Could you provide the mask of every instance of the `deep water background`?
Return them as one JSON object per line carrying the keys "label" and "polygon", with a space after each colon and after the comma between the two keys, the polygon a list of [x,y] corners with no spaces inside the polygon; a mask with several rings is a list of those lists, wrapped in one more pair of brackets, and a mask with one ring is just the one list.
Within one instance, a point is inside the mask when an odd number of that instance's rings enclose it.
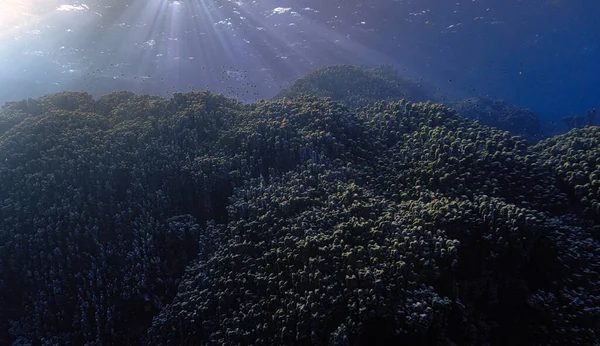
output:
{"label": "deep water background", "polygon": [[[432,70],[426,73],[428,78],[435,80],[440,87],[476,95],[489,95],[534,110],[544,119],[558,118],[570,113],[581,114],[590,108],[599,106],[599,86],[600,68],[596,61],[600,61],[600,22],[597,17],[600,7],[597,2],[571,1],[471,1],[436,8],[432,7],[430,23],[436,23],[435,28],[427,29],[413,28],[419,34],[410,39],[406,46],[417,46],[419,41],[427,43],[427,60]],[[382,31],[392,30],[393,24],[389,23]],[[453,29],[438,30],[455,24]],[[479,15],[485,18],[475,20]]]}
{"label": "deep water background", "polygon": [[406,76],[428,82],[450,97],[463,98],[477,96],[499,99],[533,110],[544,120],[557,121],[568,115],[584,115],[589,109],[600,106],[599,66],[600,56],[600,3],[593,1],[535,0],[527,1],[507,0],[431,1],[315,1],[198,1],[194,0],[120,1],[113,0],[67,1],[52,0],[25,8],[9,8],[11,2],[3,3],[3,13],[14,12],[24,16],[14,22],[0,23],[0,103],[64,90],[87,91],[96,96],[123,89],[167,96],[176,91],[211,90],[246,101],[269,98],[301,76],[322,66],[341,63],[371,66],[381,63],[393,63]]}

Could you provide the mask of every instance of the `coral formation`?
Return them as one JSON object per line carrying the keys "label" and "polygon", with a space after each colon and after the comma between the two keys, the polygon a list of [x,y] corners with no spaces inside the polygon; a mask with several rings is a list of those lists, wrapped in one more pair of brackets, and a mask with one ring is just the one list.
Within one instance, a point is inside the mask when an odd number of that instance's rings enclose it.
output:
{"label": "coral formation", "polygon": [[590,126],[580,129],[574,129],[565,134],[556,136],[537,144],[534,149],[540,153],[539,161],[541,165],[551,169],[563,185],[563,189],[582,206],[581,212],[589,216],[595,217],[597,222],[600,222],[600,128],[596,126]]}
{"label": "coral formation", "polygon": [[494,127],[510,132],[511,134],[521,136],[532,143],[535,143],[547,137],[545,133],[539,117],[533,111],[516,106],[501,100],[495,100],[479,97],[473,97],[448,103],[448,106],[454,108],[462,115],[473,120],[477,120],[482,124]]}
{"label": "coral formation", "polygon": [[0,115],[4,125],[0,137],[0,344],[98,345],[273,344],[356,345],[388,342],[427,345],[534,345],[596,345],[600,340],[598,172],[598,128],[588,127],[532,145],[506,132],[474,122],[441,105],[406,101],[370,102],[352,110],[330,99],[308,96],[247,104],[206,92],[175,94],[169,99],[123,92],[95,99],[84,93],[63,93],[7,104]]}
{"label": "coral formation", "polygon": [[494,100],[478,97],[456,100],[448,95],[443,94],[421,81],[417,81],[401,76],[393,66],[387,65],[381,65],[370,69],[347,65],[334,65],[319,69],[297,80],[288,88],[280,92],[275,99],[279,99],[284,97],[293,98],[302,95],[313,95],[321,97],[327,97],[351,108],[368,107],[380,101],[392,101],[403,99],[413,102],[435,101],[457,110],[460,115],[472,120],[477,120],[481,124],[507,131],[514,135],[520,136],[533,144],[549,136],[545,132],[538,116],[530,110],[513,105],[501,100]]}
{"label": "coral formation", "polygon": [[432,99],[432,93],[419,82],[401,76],[395,68],[389,65],[381,65],[371,69],[348,65],[332,65],[312,72],[297,80],[288,88],[280,92],[275,98],[277,99],[285,97],[292,98],[305,94],[331,98],[351,108],[362,107],[378,101],[389,100],[407,99],[416,102],[424,101]]}

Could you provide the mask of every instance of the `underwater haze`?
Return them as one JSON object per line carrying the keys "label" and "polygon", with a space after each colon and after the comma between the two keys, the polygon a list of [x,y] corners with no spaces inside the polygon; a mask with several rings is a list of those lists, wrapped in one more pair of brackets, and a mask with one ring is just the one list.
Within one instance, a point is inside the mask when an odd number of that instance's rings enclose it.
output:
{"label": "underwater haze", "polygon": [[503,100],[534,111],[542,117],[555,120],[571,114],[583,114],[589,109],[599,106],[600,22],[597,18],[600,4],[593,1],[536,0],[526,1],[494,1],[474,0],[454,2],[381,0],[371,1],[224,1],[172,0],[135,1],[129,0],[64,1],[5,0],[0,15],[0,102],[39,96],[46,93],[67,90],[87,91],[94,95],[122,89],[166,95],[175,91],[212,90],[244,100],[267,98],[299,77],[322,66],[345,63],[370,66],[390,62],[405,76],[429,81],[445,93],[462,98],[477,96]]}
{"label": "underwater haze", "polygon": [[433,346],[524,345],[600,345],[600,113],[600,2],[579,0],[470,0],[466,1],[350,0],[82,0],[0,0],[0,345],[429,345]]}

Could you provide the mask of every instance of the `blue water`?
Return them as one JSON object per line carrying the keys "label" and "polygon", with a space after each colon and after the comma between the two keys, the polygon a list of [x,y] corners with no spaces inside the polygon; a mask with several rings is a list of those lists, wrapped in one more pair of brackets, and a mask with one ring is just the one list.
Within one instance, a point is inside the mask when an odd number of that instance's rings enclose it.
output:
{"label": "blue water", "polygon": [[341,63],[371,66],[381,63],[393,63],[406,76],[426,81],[445,93],[460,98],[474,96],[497,98],[535,111],[542,119],[555,120],[570,114],[585,114],[588,109],[600,106],[600,2],[579,0],[409,1],[372,0],[368,1],[235,1],[180,0],[128,1],[3,0],[0,10],[0,102],[65,90],[88,91],[96,96],[121,89],[165,95],[178,91],[210,89],[246,101],[271,97],[299,77],[322,66]]}

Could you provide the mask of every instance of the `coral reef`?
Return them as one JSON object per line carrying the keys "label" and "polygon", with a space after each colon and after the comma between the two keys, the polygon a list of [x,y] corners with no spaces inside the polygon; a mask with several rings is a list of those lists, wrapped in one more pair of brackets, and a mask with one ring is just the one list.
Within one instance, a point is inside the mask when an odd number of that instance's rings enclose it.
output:
{"label": "coral reef", "polygon": [[600,127],[594,126],[588,126],[581,129],[574,129],[565,134],[556,136],[537,144],[534,149],[540,153],[539,160],[541,165],[550,168],[560,180],[564,189],[581,207],[581,213],[596,218],[596,222],[600,222]]}
{"label": "coral reef", "polygon": [[326,98],[302,96],[246,105],[209,92],[177,93],[169,99],[120,91],[95,99],[84,93],[61,93],[7,104],[0,113],[3,122],[0,143],[0,344],[83,345],[197,345],[227,344],[336,345],[390,344],[449,345],[592,345],[600,343],[600,262],[598,196],[598,127],[578,129],[532,146],[521,138],[465,118],[443,105],[405,101],[372,101],[352,109]]}
{"label": "coral reef", "polygon": [[479,121],[479,123],[510,132],[511,134],[520,136],[534,144],[547,137],[539,118],[533,111],[516,106],[501,100],[494,100],[486,98],[475,97],[465,99],[448,103],[448,106],[454,108],[459,114],[470,119]]}
{"label": "coral reef", "polygon": [[305,94],[331,98],[351,108],[366,106],[377,101],[405,99],[415,102],[425,101],[432,99],[432,93],[419,82],[401,76],[395,68],[389,65],[381,65],[374,68],[362,68],[350,65],[332,65],[312,72],[294,82],[289,88],[282,91],[274,98],[278,99],[285,97],[292,98]]}
{"label": "coral reef", "polygon": [[381,65],[374,68],[362,68],[350,65],[334,65],[319,69],[297,80],[288,88],[280,92],[274,99],[280,99],[285,97],[292,98],[302,95],[311,95],[330,98],[350,108],[368,107],[380,101],[394,101],[402,99],[413,102],[435,101],[457,110],[460,115],[472,120],[476,120],[481,124],[507,131],[514,135],[522,137],[532,144],[548,137],[539,118],[534,112],[503,101],[477,97],[455,100],[451,97],[440,93],[439,88],[436,90],[424,82],[402,77],[394,67],[389,65]]}

